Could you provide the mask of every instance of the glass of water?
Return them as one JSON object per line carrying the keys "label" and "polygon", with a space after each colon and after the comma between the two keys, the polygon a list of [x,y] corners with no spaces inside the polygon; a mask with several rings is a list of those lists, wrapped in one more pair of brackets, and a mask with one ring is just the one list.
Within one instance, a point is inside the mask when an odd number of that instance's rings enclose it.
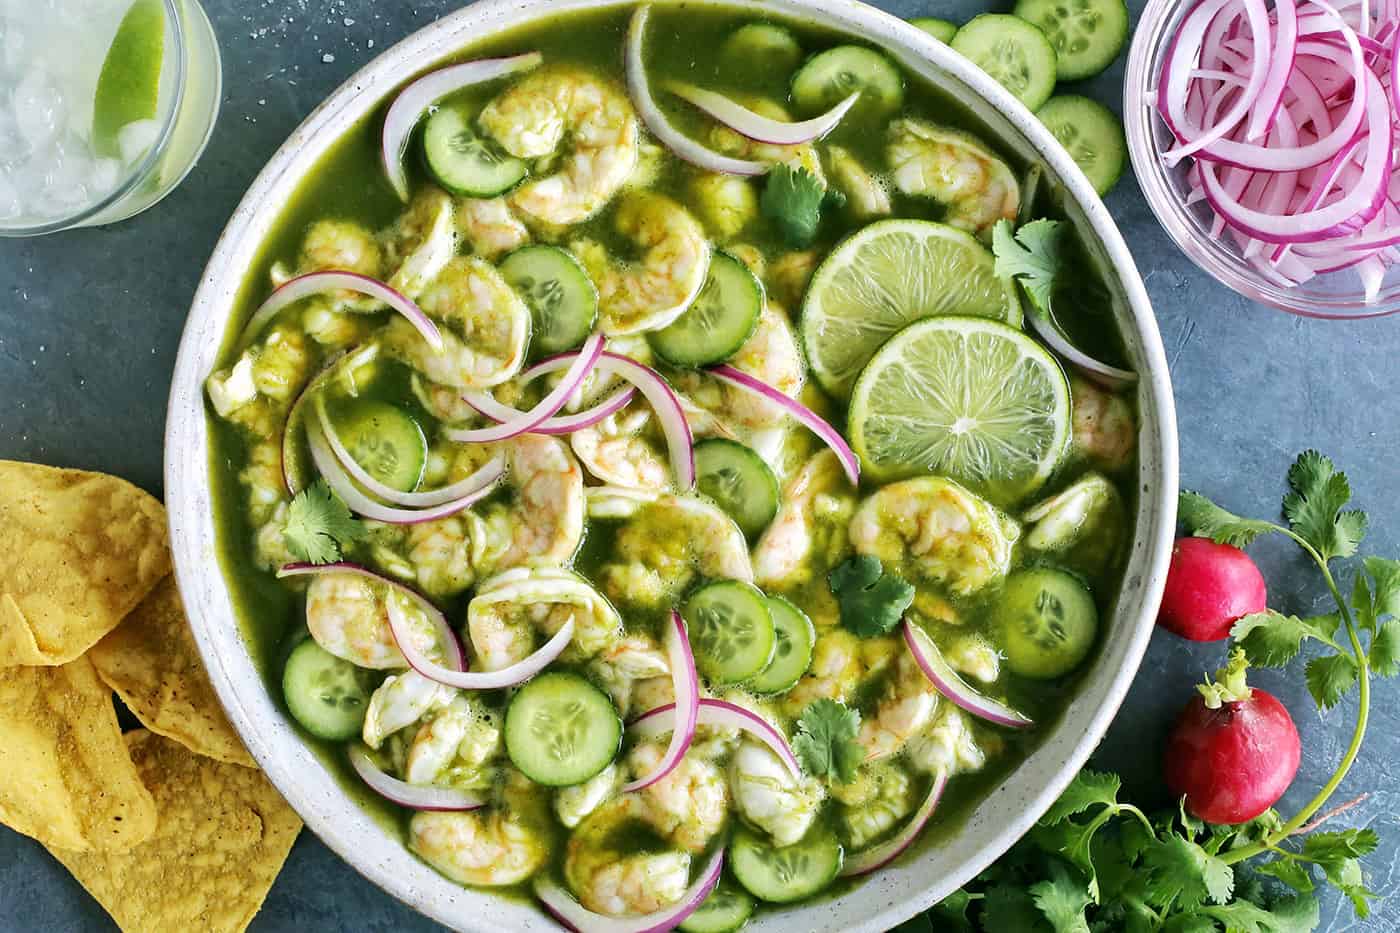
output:
{"label": "glass of water", "polygon": [[220,56],[212,26],[197,0],[0,0],[0,236],[27,236],[123,220],[157,203],[185,177],[207,144],[218,112],[221,88]]}

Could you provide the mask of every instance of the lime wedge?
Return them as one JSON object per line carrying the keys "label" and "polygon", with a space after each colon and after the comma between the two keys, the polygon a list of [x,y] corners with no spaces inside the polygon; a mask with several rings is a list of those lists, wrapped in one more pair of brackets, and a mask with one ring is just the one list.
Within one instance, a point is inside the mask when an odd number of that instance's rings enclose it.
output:
{"label": "lime wedge", "polygon": [[122,127],[137,121],[154,119],[157,112],[166,27],[164,6],[161,0],[135,0],[122,19],[104,60],[95,92],[92,133],[93,146],[101,155],[114,156],[120,153],[116,135]]}
{"label": "lime wedge", "polygon": [[802,309],[801,332],[810,364],[821,386],[840,400],[848,397],[860,371],[884,342],[913,321],[937,315],[962,315],[992,318],[1020,326],[1021,309],[1012,284],[995,276],[993,255],[968,233],[941,224],[914,220],[888,220],[869,225],[840,244],[815,272]]}
{"label": "lime wedge", "polygon": [[1042,486],[1065,455],[1070,434],[1071,402],[1067,380],[1058,362],[1034,340],[1010,326],[986,319],[948,316],[916,322],[886,343],[861,375],[853,391],[848,415],[850,439],[871,478],[882,481],[936,473],[959,481],[1003,505],[1012,504]]}

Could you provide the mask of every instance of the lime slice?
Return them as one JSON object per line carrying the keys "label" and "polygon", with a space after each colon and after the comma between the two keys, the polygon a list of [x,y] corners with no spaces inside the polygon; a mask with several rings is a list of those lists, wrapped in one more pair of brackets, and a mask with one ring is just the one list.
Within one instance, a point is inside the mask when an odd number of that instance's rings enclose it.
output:
{"label": "lime slice", "polygon": [[860,371],[888,338],[914,321],[937,315],[962,315],[993,318],[1019,327],[1022,312],[1012,284],[995,276],[993,255],[968,233],[937,223],[913,220],[888,220],[869,225],[840,244],[815,272],[802,310],[801,331],[810,364],[821,386],[840,400],[848,397]]}
{"label": "lime slice", "polygon": [[116,135],[122,127],[137,121],[154,119],[157,112],[166,27],[164,5],[158,0],[136,0],[121,20],[103,63],[95,93],[92,133],[93,145],[101,155],[114,156],[120,153]]}
{"label": "lime slice", "polygon": [[934,473],[955,479],[1007,506],[1042,486],[1064,456],[1070,435],[1071,403],[1067,380],[1057,360],[1030,337],[1004,324],[979,318],[941,317],[918,322],[898,334],[879,351],[857,381],[849,406],[849,437],[871,478],[884,481]]}

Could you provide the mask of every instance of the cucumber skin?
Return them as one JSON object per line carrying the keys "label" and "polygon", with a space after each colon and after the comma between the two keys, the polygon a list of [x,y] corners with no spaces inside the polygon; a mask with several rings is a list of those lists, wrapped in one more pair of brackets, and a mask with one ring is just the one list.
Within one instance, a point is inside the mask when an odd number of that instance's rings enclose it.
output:
{"label": "cucumber skin", "polygon": [[1080,95],[1054,95],[1036,112],[1053,134],[1055,129],[1050,121],[1060,114],[1082,132],[1086,126],[1093,126],[1092,121],[1098,121],[1100,126],[1109,130],[1115,135],[1112,140],[1102,140],[1097,133],[1091,141],[1103,165],[1112,167],[1091,173],[1089,169],[1098,166],[1081,167],[1101,198],[1114,188],[1121,178],[1127,163],[1126,139],[1121,122],[1111,110],[1096,101]]}
{"label": "cucumber skin", "polygon": [[[512,698],[505,714],[503,733],[507,754],[513,764],[530,779],[545,787],[571,786],[589,780],[615,760],[621,743],[623,726],[612,702],[604,692],[580,675],[561,671],[551,671],[540,675],[520,687]],[[534,753],[534,738],[520,733],[529,729],[528,725],[521,727],[513,726],[512,714],[519,714],[525,703],[548,703],[556,692],[566,694],[569,690],[586,694],[591,705],[596,705],[599,712],[604,707],[611,712],[611,739],[606,735],[599,735],[598,749],[589,749],[597,767],[585,775],[586,767],[567,773],[549,773],[549,767],[540,767],[540,761]],[[546,693],[552,694],[536,701],[531,693]],[[604,741],[608,746],[604,757]],[[595,717],[592,724],[598,724]]]}
{"label": "cucumber skin", "polygon": [[724,459],[741,458],[746,468],[743,472],[746,478],[753,479],[756,473],[764,488],[756,493],[763,496],[763,508],[750,510],[747,506],[756,501],[751,490],[741,504],[744,514],[736,514],[730,508],[730,504],[712,495],[715,500],[735,521],[748,538],[753,539],[770,524],[776,515],[781,496],[781,489],[775,474],[765,461],[752,449],[738,442],[723,438],[711,438],[697,444],[694,449],[697,471],[697,489],[702,486],[702,481],[707,472],[704,462],[710,460],[706,453],[729,451],[733,453]]}
{"label": "cucumber skin", "polygon": [[368,708],[369,692],[362,689],[361,714],[353,725],[346,716],[321,716],[320,701],[308,696],[311,690],[311,681],[318,671],[344,665],[349,668],[354,668],[353,664],[329,653],[308,636],[288,654],[281,681],[284,701],[296,722],[313,735],[326,741],[343,741],[356,737],[362,730],[364,715]]}
{"label": "cucumber skin", "polygon": [[[1059,79],[1069,81],[1082,80],[1098,75],[1112,65],[1120,55],[1127,42],[1130,29],[1130,14],[1123,0],[1101,0],[1100,28],[1104,28],[1103,23],[1109,13],[1117,18],[1117,36],[1111,47],[1107,45],[1096,55],[1076,64],[1074,59],[1061,56],[1057,48],[1057,71]],[[1053,3],[1046,0],[1018,0],[1011,14],[1045,31],[1043,26],[1035,20],[1039,10],[1054,10]]]}
{"label": "cucumber skin", "polygon": [[1029,110],[1035,111],[1047,101],[1053,93],[1058,75],[1057,54],[1053,46],[1040,28],[1022,18],[1006,14],[985,13],[975,17],[958,30],[949,45],[981,68],[977,56],[984,47],[983,31],[991,31],[999,38],[1004,38],[1008,30],[1012,30],[1030,43],[1037,45],[1042,57],[1047,59],[1051,69],[1049,76],[1039,75],[1034,86],[1019,94],[1007,88],[1008,92],[1019,99]]}
{"label": "cucumber skin", "polygon": [[648,343],[654,352],[666,362],[681,368],[696,368],[719,363],[733,356],[744,345],[757,329],[767,299],[760,279],[741,261],[721,250],[716,250],[711,261],[711,275],[715,274],[716,262],[723,270],[725,263],[732,263],[729,274],[739,276],[739,269],[746,278],[744,283],[751,286],[754,300],[747,328],[732,329],[730,340],[724,343],[706,342],[703,335],[697,338],[692,332],[695,328],[686,325],[686,317],[694,309],[693,305],[676,320],[666,327],[648,334]]}

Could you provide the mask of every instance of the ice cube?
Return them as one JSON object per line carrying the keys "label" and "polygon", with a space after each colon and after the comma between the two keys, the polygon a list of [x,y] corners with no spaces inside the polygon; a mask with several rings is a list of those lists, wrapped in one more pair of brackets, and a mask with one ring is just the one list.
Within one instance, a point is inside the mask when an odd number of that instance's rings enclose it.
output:
{"label": "ice cube", "polygon": [[27,54],[29,45],[28,36],[13,19],[0,20],[0,67],[14,73],[19,73],[27,61]]}
{"label": "ice cube", "polygon": [[115,189],[121,179],[122,167],[120,162],[113,158],[99,158],[91,165],[88,188],[97,196],[101,196]]}
{"label": "ice cube", "polygon": [[38,149],[47,145],[54,137],[60,118],[65,116],[63,96],[43,68],[33,67],[22,78],[14,90],[12,97],[14,112],[21,137],[31,148]]}
{"label": "ice cube", "polygon": [[125,125],[118,131],[117,138],[119,151],[123,162],[130,165],[139,160],[154,144],[159,133],[159,124],[152,119],[134,121]]}

